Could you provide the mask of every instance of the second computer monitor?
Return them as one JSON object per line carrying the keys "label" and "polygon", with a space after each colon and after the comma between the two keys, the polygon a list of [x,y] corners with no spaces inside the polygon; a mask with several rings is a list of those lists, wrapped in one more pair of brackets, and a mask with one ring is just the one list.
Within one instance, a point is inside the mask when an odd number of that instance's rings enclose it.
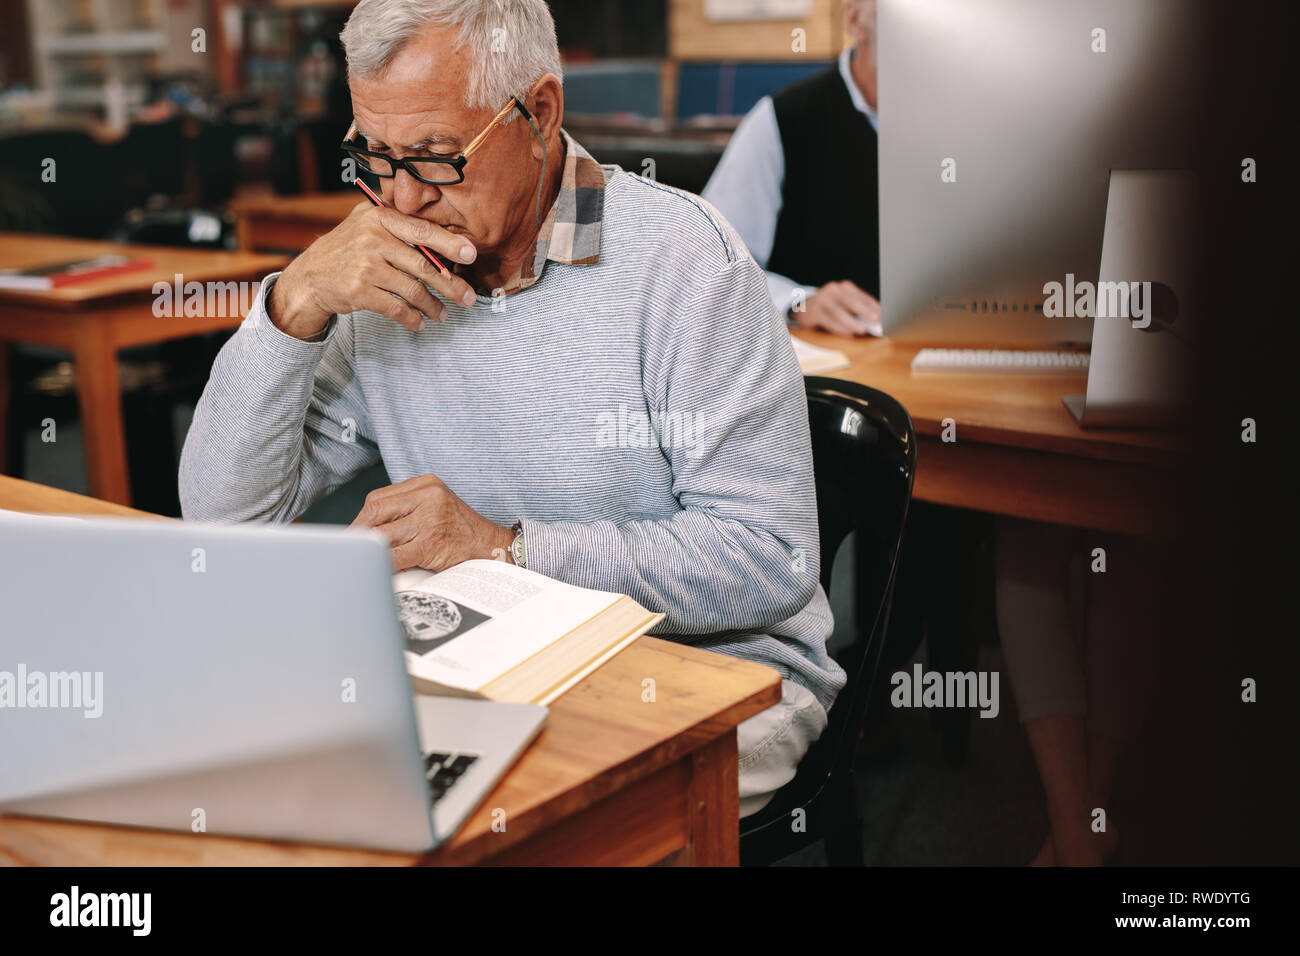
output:
{"label": "second computer monitor", "polygon": [[1073,306],[1088,303],[1080,284],[1097,282],[1110,169],[1181,168],[1196,165],[1198,141],[1214,135],[1215,117],[1204,112],[1206,5],[1191,0],[881,0],[879,11],[879,169],[882,320],[887,337],[937,345],[1043,346],[1090,341],[1093,321]]}

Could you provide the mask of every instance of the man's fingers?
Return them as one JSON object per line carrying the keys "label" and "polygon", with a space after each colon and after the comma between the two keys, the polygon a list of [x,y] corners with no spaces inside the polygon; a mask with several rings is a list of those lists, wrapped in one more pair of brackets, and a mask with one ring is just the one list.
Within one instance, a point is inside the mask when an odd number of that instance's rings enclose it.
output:
{"label": "man's fingers", "polygon": [[395,268],[412,276],[421,278],[433,285],[435,278],[441,278],[441,274],[437,267],[413,247],[403,243],[385,243],[382,252],[383,258]]}
{"label": "man's fingers", "polygon": [[841,286],[841,292],[840,301],[850,308],[856,315],[868,318],[878,316],[880,308],[878,301],[852,282],[846,281]]}
{"label": "man's fingers", "polygon": [[425,552],[424,544],[419,537],[421,523],[413,517],[404,517],[382,525],[376,529],[387,538],[393,562],[394,570],[399,571],[409,568],[422,566]]}
{"label": "man's fingers", "polygon": [[858,316],[854,316],[851,320],[853,330],[853,334],[860,336],[875,335],[878,333],[879,326],[871,320]]}
{"label": "man's fingers", "polygon": [[400,296],[385,289],[372,287],[370,291],[362,296],[357,302],[355,307],[363,309],[386,316],[398,324],[414,331],[420,330],[424,324],[424,319],[419,310]]}
{"label": "man's fingers", "polygon": [[384,499],[396,495],[403,495],[436,483],[438,481],[433,475],[423,474],[368,492],[367,501]]}
{"label": "man's fingers", "polygon": [[821,319],[821,327],[839,334],[859,336],[878,334],[880,329],[880,306],[878,301],[849,280],[829,283],[821,288],[813,299]]}
{"label": "man's fingers", "polygon": [[391,551],[392,565],[395,571],[402,571],[407,569],[423,567],[423,546],[418,542],[412,541],[393,547]]}
{"label": "man's fingers", "polygon": [[818,295],[847,309],[854,314],[870,318],[878,315],[880,310],[879,302],[851,281],[846,280],[827,284],[818,291]]}
{"label": "man's fingers", "polygon": [[367,199],[362,199],[356,204],[345,218],[349,219],[362,214],[374,207],[372,203]]}
{"label": "man's fingers", "polygon": [[845,314],[840,308],[830,301],[830,296],[824,299],[810,300],[806,311],[793,313],[798,327],[824,330],[829,332],[843,334],[840,317]]}
{"label": "man's fingers", "polygon": [[[435,289],[449,300],[468,306],[473,304],[476,299],[476,294],[470,285],[463,278],[453,275],[446,277],[417,250],[409,246],[403,244],[386,247],[383,253],[385,260],[397,270],[422,281]],[[430,313],[431,318],[438,318],[437,313]],[[403,294],[398,288],[390,290]],[[383,282],[381,286],[388,287]]]}
{"label": "man's fingers", "polygon": [[865,319],[850,310],[837,306],[834,320],[836,326],[834,330],[844,335],[861,336],[873,334],[876,327],[869,319]]}
{"label": "man's fingers", "polygon": [[375,527],[381,524],[390,524],[412,514],[423,500],[429,499],[431,490],[442,486],[441,481],[431,474],[423,474],[368,492],[364,506],[352,525]]}
{"label": "man's fingers", "polygon": [[854,334],[855,328],[854,317],[850,311],[838,303],[826,303],[822,311],[824,323],[823,327],[830,331],[838,334],[849,335]]}
{"label": "man's fingers", "polygon": [[477,251],[470,241],[430,221],[406,215],[386,206],[376,209],[377,218],[386,230],[403,242],[422,245],[434,252],[461,263],[471,263],[477,258]]}
{"label": "man's fingers", "polygon": [[389,268],[380,276],[376,277],[375,284],[380,288],[402,299],[431,319],[438,320],[445,318],[446,308],[419,279],[397,269]]}
{"label": "man's fingers", "polygon": [[405,517],[415,510],[419,503],[419,496],[407,492],[380,497],[373,493],[367,496],[366,503],[349,527],[358,528],[373,528],[383,531],[383,526]]}

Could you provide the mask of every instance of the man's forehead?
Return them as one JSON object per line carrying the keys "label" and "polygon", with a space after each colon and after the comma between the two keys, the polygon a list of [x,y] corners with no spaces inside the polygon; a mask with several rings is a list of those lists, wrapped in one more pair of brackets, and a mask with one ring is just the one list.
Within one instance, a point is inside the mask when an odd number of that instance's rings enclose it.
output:
{"label": "man's forehead", "polygon": [[354,87],[353,110],[357,128],[367,139],[410,148],[418,148],[435,144],[458,144],[473,134],[471,128],[473,117],[459,102],[439,105],[432,98],[428,104],[401,103],[387,97],[377,102],[358,95]]}
{"label": "man's forehead", "polygon": [[390,137],[410,141],[395,144],[410,148],[438,143],[459,143],[462,138],[474,135],[473,125],[477,114],[464,106],[472,59],[468,46],[460,44],[456,28],[430,28],[401,46],[388,64],[376,74],[363,77],[349,77],[349,83],[358,129],[370,138],[388,143]]}

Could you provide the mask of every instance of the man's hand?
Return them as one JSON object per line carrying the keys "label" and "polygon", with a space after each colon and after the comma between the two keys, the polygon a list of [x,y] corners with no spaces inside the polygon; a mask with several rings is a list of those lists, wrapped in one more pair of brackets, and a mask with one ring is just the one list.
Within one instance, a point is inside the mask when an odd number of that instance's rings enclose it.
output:
{"label": "man's hand", "polygon": [[827,283],[805,301],[803,312],[793,309],[788,313],[799,328],[820,329],[837,334],[858,336],[880,334],[881,308],[877,300],[850,281],[845,280]]}
{"label": "man's hand", "polygon": [[448,299],[470,306],[475,294],[466,281],[454,275],[445,279],[436,267],[408,243],[422,244],[445,261],[473,262],[478,253],[469,241],[431,222],[384,207],[374,207],[363,201],[335,228],[319,238],[287,266],[274,285],[268,303],[269,318],[282,331],[297,338],[310,339],[323,331],[332,315],[364,309],[379,313],[414,331],[423,327],[423,315],[438,321],[446,317],[446,307],[424,287],[426,283]]}
{"label": "man's hand", "polygon": [[474,511],[434,475],[423,475],[371,492],[351,527],[374,528],[387,536],[392,550],[394,568],[398,571],[418,567],[437,572],[464,561],[477,558],[505,558],[514,538],[511,529],[495,524]]}

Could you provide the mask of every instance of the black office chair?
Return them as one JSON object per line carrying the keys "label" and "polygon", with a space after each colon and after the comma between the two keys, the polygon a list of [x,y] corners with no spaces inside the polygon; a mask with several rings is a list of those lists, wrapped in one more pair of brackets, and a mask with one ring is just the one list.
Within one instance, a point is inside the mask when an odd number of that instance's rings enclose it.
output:
{"label": "black office chair", "polygon": [[117,184],[120,174],[120,153],[115,145],[101,142],[84,132],[73,130],[49,130],[0,136],[0,227],[12,231],[36,232],[101,239],[131,203]]}
{"label": "black office chair", "polygon": [[132,207],[160,196],[177,199],[193,192],[193,185],[187,182],[187,169],[193,165],[192,143],[185,133],[189,119],[175,117],[155,123],[133,123],[123,138],[115,144],[118,173],[111,190],[127,200]]}
{"label": "black office chair", "polygon": [[854,751],[865,721],[888,624],[894,581],[911,496],[916,459],[916,438],[909,415],[897,401],[876,389],[836,379],[811,377],[806,378],[819,517],[822,585],[829,592],[834,558],[849,532],[854,532],[856,557],[854,591],[857,632],[851,644],[836,655],[849,680],[830,711],[827,729],[804,757],[795,776],[764,809],[741,820],[740,857],[743,866],[765,866],[822,839],[830,866],[863,865],[862,838],[853,770]]}

